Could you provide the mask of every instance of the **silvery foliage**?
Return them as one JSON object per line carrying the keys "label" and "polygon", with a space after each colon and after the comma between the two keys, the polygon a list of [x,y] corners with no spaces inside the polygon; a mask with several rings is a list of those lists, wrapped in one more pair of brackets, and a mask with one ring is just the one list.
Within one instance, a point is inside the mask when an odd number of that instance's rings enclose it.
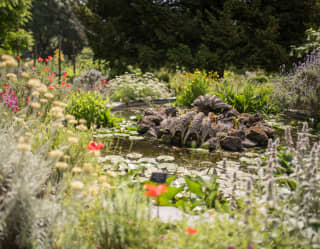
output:
{"label": "silvery foliage", "polygon": [[[302,129],[298,134],[296,143],[294,143],[291,134],[290,128],[286,128],[285,138],[288,150],[293,156],[292,163],[294,167],[294,172],[289,175],[276,176],[275,173],[279,165],[279,159],[277,156],[277,151],[280,144],[279,139],[269,142],[267,153],[268,159],[265,168],[258,164],[259,170],[258,177],[255,177],[255,184],[262,186],[262,192],[257,196],[260,200],[261,205],[269,208],[269,212],[265,208],[266,223],[283,224],[293,233],[307,241],[306,248],[320,248],[320,175],[319,171],[320,163],[320,143],[311,144],[308,135],[308,126],[305,122]],[[280,183],[281,180],[294,181],[296,184],[296,190],[291,190],[286,184]]]}
{"label": "silvery foliage", "polygon": [[13,128],[0,130],[0,202],[0,248],[50,248],[51,225],[59,209],[52,197],[46,196],[45,191],[45,186],[50,174],[50,162],[45,160],[39,154],[35,154],[27,151],[25,152],[17,150],[17,143],[14,141],[18,134],[14,133]]}

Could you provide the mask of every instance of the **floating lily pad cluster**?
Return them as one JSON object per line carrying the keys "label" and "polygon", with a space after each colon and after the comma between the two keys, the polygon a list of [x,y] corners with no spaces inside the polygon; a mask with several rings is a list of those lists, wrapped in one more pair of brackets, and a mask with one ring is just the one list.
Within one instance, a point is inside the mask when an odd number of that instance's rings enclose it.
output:
{"label": "floating lily pad cluster", "polygon": [[260,114],[256,114],[240,113],[217,97],[208,95],[198,97],[193,103],[193,109],[189,110],[185,110],[179,113],[175,107],[171,108],[156,110],[148,109],[144,112],[144,116],[138,122],[138,133],[145,135],[149,135],[162,141],[176,146],[199,147],[205,148],[213,151],[220,147],[229,151],[242,151],[246,148],[257,147],[265,147],[268,143],[269,138],[273,137],[274,131],[262,118]]}

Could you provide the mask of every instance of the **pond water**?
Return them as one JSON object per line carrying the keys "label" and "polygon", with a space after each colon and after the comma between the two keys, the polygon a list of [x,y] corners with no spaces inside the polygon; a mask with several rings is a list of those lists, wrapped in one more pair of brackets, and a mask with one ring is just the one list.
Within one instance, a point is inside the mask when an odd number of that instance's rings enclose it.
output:
{"label": "pond water", "polygon": [[[134,128],[129,129],[136,126],[136,117],[141,115],[145,108],[128,108],[114,113],[114,116],[123,118],[120,128],[104,129],[99,130],[95,136],[98,139],[108,145],[106,153],[100,157],[100,162],[104,163],[106,170],[113,170],[124,171],[140,169],[144,173],[142,180],[150,179],[152,172],[165,172],[175,175],[179,177],[184,175],[199,176],[208,176],[213,174],[218,175],[221,186],[226,194],[231,191],[232,181],[236,172],[236,178],[239,183],[239,189],[243,189],[247,179],[252,176],[252,174],[256,175],[261,165],[261,158],[265,156],[266,148],[252,148],[240,153],[221,150],[213,152],[203,149],[180,148],[164,144],[154,139],[140,136]],[[265,120],[269,124],[276,128],[275,138],[279,137],[283,143],[284,127],[290,124],[299,124],[292,131],[293,136],[296,137],[297,131],[300,127],[299,122],[290,120],[285,117],[270,117]],[[310,135],[311,140],[318,141],[319,135]],[[180,180],[179,184],[183,184],[183,180]]]}

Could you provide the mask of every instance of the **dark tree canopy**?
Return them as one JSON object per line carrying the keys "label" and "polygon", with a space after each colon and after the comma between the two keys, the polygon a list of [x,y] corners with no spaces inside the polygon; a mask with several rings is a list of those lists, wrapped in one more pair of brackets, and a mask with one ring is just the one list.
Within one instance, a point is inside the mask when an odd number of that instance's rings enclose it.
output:
{"label": "dark tree canopy", "polygon": [[183,66],[188,69],[201,68],[221,71],[228,66],[235,66],[239,68],[262,67],[270,71],[278,69],[281,64],[288,62],[288,50],[290,45],[302,43],[307,25],[316,21],[314,14],[314,6],[307,0],[293,0],[289,2],[285,0],[214,0],[173,0],[169,1],[159,0],[89,0],[85,3],[76,5],[77,14],[86,28],[90,46],[92,47],[97,57],[109,60],[112,65],[124,66],[128,64],[138,65],[144,69],[155,68],[163,66]]}

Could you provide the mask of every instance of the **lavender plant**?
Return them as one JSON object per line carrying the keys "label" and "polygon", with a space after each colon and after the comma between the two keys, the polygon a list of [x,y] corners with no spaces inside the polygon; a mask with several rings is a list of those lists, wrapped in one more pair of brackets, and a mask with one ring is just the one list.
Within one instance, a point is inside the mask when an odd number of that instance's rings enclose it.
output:
{"label": "lavender plant", "polygon": [[309,116],[315,118],[319,123],[320,117],[320,57],[319,53],[313,53],[306,56],[305,62],[295,65],[291,71],[285,75],[278,81],[274,90],[274,100],[280,104],[283,108],[287,108],[303,110],[309,114]]}

